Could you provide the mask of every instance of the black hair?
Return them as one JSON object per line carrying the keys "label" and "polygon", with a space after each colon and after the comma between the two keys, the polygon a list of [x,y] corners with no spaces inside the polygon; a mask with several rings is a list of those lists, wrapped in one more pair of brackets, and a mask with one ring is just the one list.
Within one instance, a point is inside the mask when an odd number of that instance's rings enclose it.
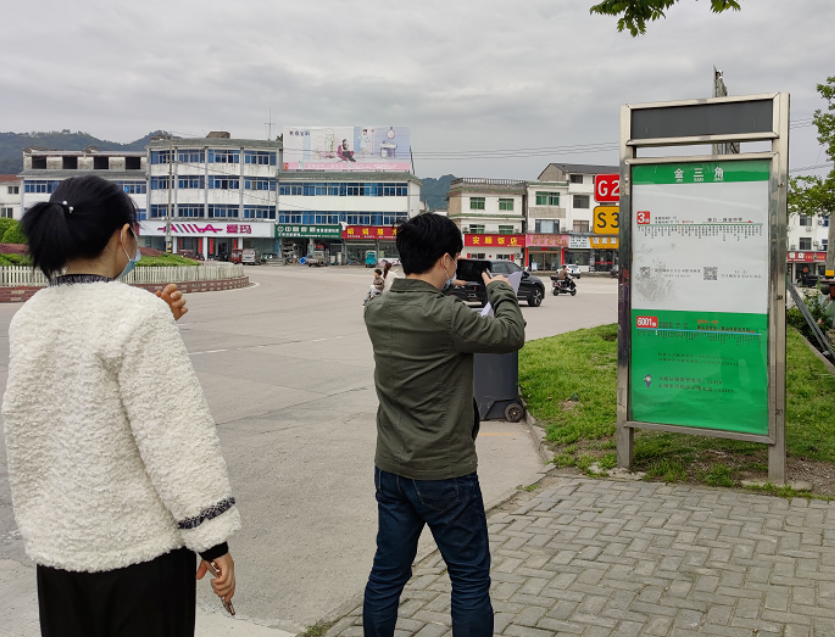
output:
{"label": "black hair", "polygon": [[382,275],[383,273],[381,269],[378,268],[374,270],[374,272],[375,274]]}
{"label": "black hair", "polygon": [[59,183],[48,202],[37,203],[26,211],[21,220],[22,229],[28,239],[29,251],[34,267],[39,268],[49,278],[59,274],[70,260],[79,258],[94,259],[101,255],[114,233],[128,223],[133,227],[137,224],[135,204],[119,185],[96,176],[83,176],[64,180]]}
{"label": "black hair", "polygon": [[463,242],[461,233],[458,227],[447,217],[432,213],[422,213],[398,226],[396,243],[404,273],[409,274],[422,274],[430,270],[443,254],[449,254],[453,258],[463,250]]}

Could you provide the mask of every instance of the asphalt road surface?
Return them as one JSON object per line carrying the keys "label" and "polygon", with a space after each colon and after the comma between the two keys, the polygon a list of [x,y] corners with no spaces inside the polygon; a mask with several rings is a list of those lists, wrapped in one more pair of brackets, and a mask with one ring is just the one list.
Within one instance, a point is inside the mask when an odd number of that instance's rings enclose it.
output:
{"label": "asphalt road surface", "polygon": [[[362,301],[372,277],[366,269],[336,267],[318,269],[274,266],[249,268],[253,288],[188,296],[189,312],[179,325],[216,420],[245,527],[230,541],[238,582],[235,604],[240,622],[233,624],[219,618],[220,607],[205,583],[200,583],[198,635],[281,634],[281,630],[297,632],[348,601],[363,589],[373,558],[376,521],[373,481],[376,398],[373,387],[373,357],[362,319]],[[12,517],[4,450],[0,456],[0,635],[37,636],[37,612],[32,563],[26,558]],[[524,423],[486,422],[478,441],[482,486],[487,503],[534,479],[543,465]],[[576,296],[553,297],[546,277],[547,296],[539,309],[523,306],[529,340],[616,321],[616,281],[608,279],[582,278]],[[8,323],[19,305],[0,305],[0,382],[4,387],[8,362]],[[250,626],[245,633],[243,620],[276,629],[271,631]],[[422,548],[431,547],[431,539],[424,538]]]}

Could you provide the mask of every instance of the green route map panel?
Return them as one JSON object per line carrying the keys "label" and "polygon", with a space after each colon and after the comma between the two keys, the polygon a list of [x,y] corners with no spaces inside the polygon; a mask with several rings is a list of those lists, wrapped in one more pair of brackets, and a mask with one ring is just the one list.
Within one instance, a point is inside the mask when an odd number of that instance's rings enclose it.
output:
{"label": "green route map panel", "polygon": [[768,435],[768,239],[770,162],[766,160],[745,160],[732,162],[664,164],[633,167],[632,214],[631,355],[630,402],[631,420],[760,435]]}

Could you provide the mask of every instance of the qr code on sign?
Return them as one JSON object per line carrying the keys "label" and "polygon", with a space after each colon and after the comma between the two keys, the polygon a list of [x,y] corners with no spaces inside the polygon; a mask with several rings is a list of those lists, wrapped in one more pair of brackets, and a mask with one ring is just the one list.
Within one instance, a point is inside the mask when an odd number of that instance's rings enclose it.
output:
{"label": "qr code on sign", "polygon": [[716,267],[704,267],[704,280],[709,280],[713,281],[717,280],[718,268]]}

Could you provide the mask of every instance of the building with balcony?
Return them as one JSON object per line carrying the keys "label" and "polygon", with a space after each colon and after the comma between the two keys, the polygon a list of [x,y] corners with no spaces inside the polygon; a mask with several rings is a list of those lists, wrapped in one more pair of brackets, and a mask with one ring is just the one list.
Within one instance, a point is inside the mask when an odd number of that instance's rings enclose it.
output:
{"label": "building with balcony", "polygon": [[21,182],[20,178],[16,175],[0,175],[0,218],[5,218],[20,219],[21,215],[21,190],[20,186]]}
{"label": "building with balcony", "polygon": [[830,219],[828,215],[802,215],[794,213],[790,215],[788,223],[788,237],[787,272],[793,281],[801,281],[801,274],[804,268],[808,268],[809,273],[824,275]]}
{"label": "building with balcony", "polygon": [[553,270],[563,263],[564,252],[568,245],[568,233],[571,227],[571,221],[568,216],[569,186],[567,181],[535,181],[527,183],[526,236],[526,250],[525,265],[538,270]]}
{"label": "building with balcony", "polygon": [[116,183],[125,190],[137,207],[140,218],[146,214],[147,206],[146,156],[144,152],[108,151],[100,151],[94,147],[89,147],[81,151],[61,151],[30,147],[23,150],[23,170],[19,176],[19,197],[20,215],[36,203],[48,200],[60,181],[73,177],[88,175],[95,175]]}
{"label": "building with balcony", "polygon": [[327,253],[331,261],[341,263],[364,263],[368,253],[374,251],[376,259],[399,256],[396,249],[396,224],[415,216],[421,211],[420,180],[411,173],[399,171],[357,172],[323,172],[308,170],[283,170],[278,173],[277,207],[279,211],[276,234],[280,239],[280,250],[284,257],[301,257],[319,249]]}
{"label": "building with balcony", "polygon": [[447,197],[449,218],[454,221],[464,236],[464,256],[468,258],[507,259],[520,263],[524,261],[524,239],[527,198],[527,181],[475,178],[459,178],[451,182]]}
{"label": "building with balcony", "polygon": [[150,247],[177,253],[184,250],[209,256],[223,257],[235,249],[254,249],[262,253],[277,252],[275,234],[278,196],[276,174],[281,163],[282,141],[234,139],[228,132],[211,132],[205,138],[183,139],[155,138],[147,145],[148,187],[148,213],[141,222],[142,234]]}

